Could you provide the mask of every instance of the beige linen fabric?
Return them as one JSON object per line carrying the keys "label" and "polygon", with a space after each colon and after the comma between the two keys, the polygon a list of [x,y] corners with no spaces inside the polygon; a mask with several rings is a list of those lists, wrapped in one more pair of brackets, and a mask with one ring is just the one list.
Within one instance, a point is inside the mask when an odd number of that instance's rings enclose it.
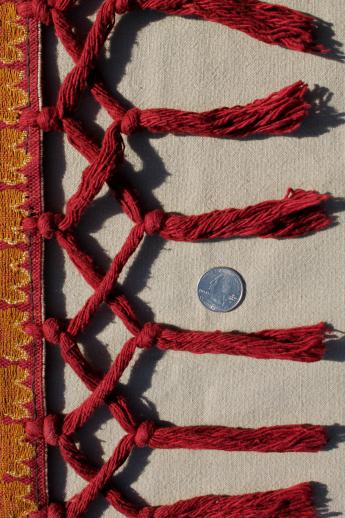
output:
{"label": "beige linen fabric", "polygon": [[[340,61],[294,52],[258,42],[241,33],[213,23],[146,12],[133,12],[119,19],[103,60],[109,86],[139,107],[173,107],[200,111],[226,105],[244,104],[303,78],[321,97],[320,113],[312,117],[295,136],[241,140],[164,136],[155,137],[141,132],[127,139],[126,174],[138,188],[147,208],[161,207],[190,214],[231,206],[240,207],[272,198],[281,198],[289,186],[330,192],[336,197],[344,196],[344,126],[338,113],[344,111],[344,65]],[[199,356],[186,353],[150,351],[139,352],[131,368],[122,381],[139,416],[158,418],[180,424],[214,424],[251,427],[293,423],[333,424],[331,449],[315,454],[267,454],[177,450],[136,451],[121,474],[114,479],[128,497],[159,505],[202,494],[234,494],[278,488],[309,480],[320,482],[315,495],[321,507],[328,501],[320,516],[334,516],[345,513],[345,445],[340,439],[345,425],[344,388],[345,343],[339,338],[331,343],[326,360],[313,365],[212,355]],[[235,239],[196,244],[165,242],[158,237],[147,238],[120,280],[141,317],[193,329],[251,330],[309,324],[325,320],[344,332],[345,264],[344,202],[339,201],[333,204],[338,224],[318,234],[295,240]],[[131,226],[110,196],[104,190],[85,217],[79,233],[82,244],[106,267],[121,245]],[[47,135],[44,161],[47,209],[60,210],[65,197],[76,189],[85,162],[59,135]],[[69,261],[64,259],[52,243],[47,248],[47,315],[74,315],[90,291]],[[224,314],[208,312],[198,301],[196,291],[197,280],[208,268],[220,265],[232,266],[242,274],[247,284],[247,298],[237,310]],[[106,308],[97,315],[82,343],[86,353],[97,366],[108,367],[127,336],[122,325]],[[69,367],[64,367],[55,348],[48,346],[47,368],[48,404],[55,411],[69,411],[88,394]],[[81,445],[95,462],[107,459],[121,436],[121,429],[103,408],[95,415],[80,436]],[[344,0],[283,0],[286,5],[307,11],[334,25],[335,39],[345,41]],[[68,499],[85,484],[71,469],[66,471],[56,452],[52,452],[50,466],[52,497]],[[44,61],[51,98],[57,76],[64,76],[72,64],[59,44],[56,49],[52,33],[47,31]],[[109,118],[89,99],[79,112],[94,132],[110,123]],[[118,517],[100,498],[86,516]],[[82,11],[83,17],[92,14],[94,3]]]}

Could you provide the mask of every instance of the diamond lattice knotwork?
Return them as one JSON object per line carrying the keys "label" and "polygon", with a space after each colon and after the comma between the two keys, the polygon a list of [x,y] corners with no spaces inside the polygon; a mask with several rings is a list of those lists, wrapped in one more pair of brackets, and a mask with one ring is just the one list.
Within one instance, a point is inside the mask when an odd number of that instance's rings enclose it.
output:
{"label": "diamond lattice knotwork", "polygon": [[[248,429],[219,426],[170,426],[150,421],[138,422],[125,397],[116,393],[116,387],[138,348],[156,347],[167,350],[236,355],[310,362],[320,360],[324,352],[327,327],[324,323],[295,328],[260,331],[256,333],[182,330],[160,323],[139,321],[129,301],[117,285],[118,277],[143,240],[157,233],[166,240],[191,241],[247,236],[266,238],[285,238],[298,236],[323,229],[331,223],[322,206],[329,196],[312,191],[289,190],[283,199],[266,201],[240,209],[231,208],[198,215],[168,213],[160,209],[144,212],[134,190],[121,176],[125,147],[122,134],[130,134],[141,128],[149,131],[212,136],[241,137],[260,133],[277,134],[289,133],[299,126],[310,108],[304,97],[308,87],[301,81],[245,106],[217,109],[201,113],[167,109],[127,109],[107,90],[96,63],[115,22],[116,14],[135,8],[154,8],[169,14],[192,14],[228,25],[268,43],[281,44],[295,50],[325,50],[313,43],[313,20],[293,10],[249,0],[247,9],[235,9],[237,2],[229,0],[227,9],[222,8],[218,1],[186,3],[147,1],[130,4],[123,0],[104,0],[86,37],[79,39],[68,18],[68,10],[74,6],[75,0],[26,0],[18,2],[18,10],[24,16],[34,17],[45,24],[53,24],[56,34],[76,64],[63,81],[55,107],[43,107],[39,114],[28,109],[22,113],[22,126],[38,125],[43,131],[64,131],[70,143],[90,162],[83,172],[77,191],[67,201],[64,214],[51,213],[33,214],[24,220],[25,232],[38,233],[45,239],[54,239],[67,254],[85,280],[94,290],[76,315],[64,322],[49,317],[42,325],[32,323],[27,325],[27,330],[58,346],[62,356],[89,390],[89,396],[76,408],[64,415],[48,415],[43,419],[27,423],[27,437],[33,441],[43,441],[59,449],[64,459],[86,482],[84,489],[65,503],[54,503],[32,515],[74,518],[84,513],[100,492],[116,510],[128,517],[179,517],[184,518],[258,516],[315,517],[311,499],[311,485],[301,484],[287,489],[237,496],[206,496],[157,507],[141,507],[128,501],[111,482],[112,476],[127,460],[134,448],[178,448],[273,452],[319,451],[326,443],[325,428],[315,425],[290,425]],[[103,272],[77,242],[75,231],[83,215],[105,184],[109,186],[123,211],[131,220],[132,228],[107,271]],[[103,304],[107,304],[111,310],[125,325],[131,336],[123,345],[108,371],[102,376],[83,355],[78,345],[78,339]],[[124,435],[107,461],[102,466],[94,466],[76,443],[74,435],[104,403],[123,429]],[[100,144],[74,116],[81,94],[88,87],[94,97],[113,119]],[[255,18],[267,24],[255,30]],[[290,21],[282,30],[282,19]]]}

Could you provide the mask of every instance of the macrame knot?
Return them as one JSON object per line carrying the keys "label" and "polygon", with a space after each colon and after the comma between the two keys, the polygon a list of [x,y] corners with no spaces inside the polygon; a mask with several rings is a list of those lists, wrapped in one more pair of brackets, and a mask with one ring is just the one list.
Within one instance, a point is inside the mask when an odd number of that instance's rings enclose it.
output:
{"label": "macrame knot", "polygon": [[46,239],[52,239],[54,236],[58,227],[58,225],[63,218],[64,217],[60,214],[48,212],[46,212],[37,217],[35,216],[24,218],[23,223],[22,223],[24,231],[31,232],[37,230],[42,237]]}
{"label": "macrame knot", "polygon": [[146,213],[144,219],[144,228],[145,232],[149,235],[153,235],[158,233],[161,231],[165,221],[166,215],[164,211],[160,209],[156,209]]}
{"label": "macrame knot", "polygon": [[160,325],[154,322],[146,322],[143,327],[136,337],[137,347],[145,349],[150,348],[157,339],[161,333],[162,329]]}
{"label": "macrame knot", "polygon": [[128,135],[130,135],[136,131],[140,126],[140,114],[141,112],[139,108],[134,107],[128,110],[123,117],[121,121],[120,129],[121,133]]}
{"label": "macrame knot", "polygon": [[37,228],[41,236],[46,239],[52,239],[54,236],[58,227],[59,222],[62,220],[62,216],[63,215],[49,212],[46,212],[41,214],[38,218],[37,223]]}
{"label": "macrame knot", "polygon": [[44,439],[46,443],[52,446],[57,446],[59,441],[59,434],[58,430],[60,429],[60,418],[56,415],[51,414],[42,418],[38,418],[32,421],[28,421],[25,426],[26,434],[29,440],[36,441],[40,439]]}
{"label": "macrame knot", "polygon": [[52,23],[51,9],[54,8],[54,0],[22,0],[17,3],[17,8],[18,12],[22,17],[27,18],[34,18],[46,25],[48,25]]}
{"label": "macrame knot", "polygon": [[46,319],[42,326],[42,331],[45,339],[49,342],[55,345],[60,345],[61,341],[61,336],[64,332],[62,328],[63,327],[61,322],[55,318],[50,318]]}
{"label": "macrame knot", "polygon": [[135,445],[140,448],[143,448],[149,446],[149,442],[155,431],[156,427],[154,422],[149,420],[146,420],[141,423],[138,427],[135,435],[134,438]]}
{"label": "macrame knot", "polygon": [[62,126],[61,125],[61,121],[58,116],[56,108],[53,106],[46,106],[48,107],[43,107],[37,116],[36,122],[38,126],[41,130],[45,132],[52,131],[60,131]]}
{"label": "macrame knot", "polygon": [[20,118],[19,125],[23,128],[36,126],[40,128],[43,132],[54,131],[60,131],[62,128],[61,120],[59,119],[56,108],[53,106],[46,106],[41,109],[41,111],[36,111],[29,108],[22,111]]}
{"label": "macrame knot", "polygon": [[46,443],[52,446],[57,446],[59,441],[59,435],[58,431],[60,423],[59,416],[51,414],[52,415],[48,415],[44,418],[43,427],[43,435]]}

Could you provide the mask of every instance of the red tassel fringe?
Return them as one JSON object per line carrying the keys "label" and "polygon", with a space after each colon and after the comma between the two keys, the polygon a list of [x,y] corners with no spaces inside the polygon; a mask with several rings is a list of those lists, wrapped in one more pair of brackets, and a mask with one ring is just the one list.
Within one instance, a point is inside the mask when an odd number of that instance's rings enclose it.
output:
{"label": "red tassel fringe", "polygon": [[139,110],[132,111],[125,117],[121,126],[122,132],[129,134],[135,131],[138,126],[155,133],[168,133],[215,137],[227,137],[240,138],[258,134],[282,135],[290,133],[298,129],[308,113],[310,105],[304,100],[309,87],[304,83],[299,81],[266,97],[243,106],[225,107],[199,113],[164,108]]}
{"label": "red tassel fringe", "polygon": [[161,506],[155,509],[152,515],[146,514],[155,518],[318,518],[312,502],[312,487],[310,483],[302,483],[289,488],[272,491],[234,496],[217,496],[213,495],[198,497],[187,500],[183,500],[171,505]]}
{"label": "red tassel fringe", "polygon": [[318,452],[327,444],[327,439],[325,427],[316,425],[285,425],[281,426],[262,427],[257,429],[245,428],[234,428],[222,426],[184,426],[158,427],[148,442],[149,447],[156,448],[173,449],[177,448],[234,451],[279,452]]}
{"label": "red tassel fringe", "polygon": [[295,190],[289,189],[285,197],[281,200],[271,200],[241,209],[231,209],[217,210],[200,215],[186,216],[172,213],[168,214],[159,233],[163,238],[179,241],[194,241],[218,238],[226,238],[238,236],[256,236],[264,238],[287,238],[295,237],[323,229],[330,225],[331,219],[326,214],[322,205],[331,196],[313,191]]}
{"label": "red tassel fringe", "polygon": [[256,358],[289,360],[305,362],[312,362],[320,360],[323,356],[325,351],[325,341],[327,329],[327,325],[322,322],[316,325],[284,329],[265,330],[253,333],[215,331],[211,332],[177,330],[164,327],[157,341],[157,347],[163,349],[189,352],[199,354],[209,353],[214,354],[242,355]]}
{"label": "red tassel fringe", "polygon": [[140,9],[155,9],[171,15],[197,16],[205,20],[222,24],[232,29],[237,29],[258,40],[269,44],[282,46],[292,50],[306,52],[315,52],[323,54],[330,52],[323,45],[315,43],[316,20],[311,16],[278,4],[271,4],[257,0],[195,0],[191,2],[187,0],[164,2],[160,0],[139,0],[138,5]]}

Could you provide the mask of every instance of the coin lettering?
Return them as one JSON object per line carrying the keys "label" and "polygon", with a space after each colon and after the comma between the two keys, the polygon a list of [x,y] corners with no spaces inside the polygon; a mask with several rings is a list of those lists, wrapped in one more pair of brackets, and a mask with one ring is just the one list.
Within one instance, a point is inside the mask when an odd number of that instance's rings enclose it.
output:
{"label": "coin lettering", "polygon": [[219,312],[227,312],[233,310],[240,304],[243,299],[245,291],[245,286],[244,281],[239,273],[231,268],[227,267],[217,267],[209,270],[200,278],[197,289],[198,296],[203,305],[212,311]]}

